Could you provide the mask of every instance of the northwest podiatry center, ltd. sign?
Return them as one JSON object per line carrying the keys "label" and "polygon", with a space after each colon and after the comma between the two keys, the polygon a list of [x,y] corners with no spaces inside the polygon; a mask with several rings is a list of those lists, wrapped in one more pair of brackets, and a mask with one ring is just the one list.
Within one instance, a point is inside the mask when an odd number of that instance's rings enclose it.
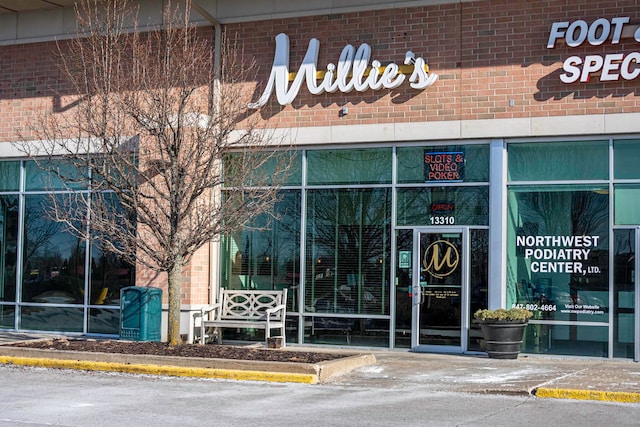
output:
{"label": "northwest podiatry center, ltd. sign", "polygon": [[586,264],[592,249],[597,247],[600,236],[516,236],[516,247],[523,250],[524,258],[530,262],[531,273],[566,273],[579,275],[596,274],[601,273],[600,267]]}
{"label": "northwest podiatry center, ltd. sign", "polygon": [[[601,18],[589,23],[583,20],[556,22],[552,24],[547,45],[548,50],[555,48],[558,41],[562,41],[570,48],[582,47],[586,41],[589,46],[618,45],[623,37],[630,37],[640,44],[640,27],[636,25],[630,25],[630,17],[617,17],[610,19]],[[568,84],[577,82],[588,83],[592,76],[599,75],[599,80],[605,82],[609,81],[632,80],[640,77],[640,51],[628,53],[612,53],[581,56],[571,56],[563,61],[563,72],[560,76],[561,81]]]}

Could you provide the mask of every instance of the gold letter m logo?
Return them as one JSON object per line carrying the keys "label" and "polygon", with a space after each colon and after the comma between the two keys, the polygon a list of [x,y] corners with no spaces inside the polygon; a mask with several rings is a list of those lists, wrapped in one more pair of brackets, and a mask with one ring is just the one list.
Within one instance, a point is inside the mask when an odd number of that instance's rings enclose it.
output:
{"label": "gold letter m logo", "polygon": [[436,278],[443,278],[453,273],[456,269],[459,263],[459,254],[456,247],[450,242],[443,240],[438,240],[430,245],[425,252],[423,263],[423,271],[427,271],[431,275]]}

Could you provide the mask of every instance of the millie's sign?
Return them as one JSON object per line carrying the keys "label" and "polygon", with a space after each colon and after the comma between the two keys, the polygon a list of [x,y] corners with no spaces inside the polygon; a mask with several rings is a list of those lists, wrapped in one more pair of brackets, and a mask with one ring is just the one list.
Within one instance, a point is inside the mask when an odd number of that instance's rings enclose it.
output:
{"label": "millie's sign", "polygon": [[[311,39],[302,63],[289,87],[289,39],[286,34],[282,33],[276,36],[276,48],[273,65],[266,87],[261,97],[255,102],[249,104],[249,108],[256,109],[266,104],[275,89],[277,101],[281,105],[291,104],[301,89],[302,84],[305,80],[308,91],[315,96],[326,92],[331,93],[338,91],[348,93],[354,90],[361,92],[368,90],[392,89],[402,85],[407,77],[402,71],[401,67],[394,63],[389,63],[383,67],[380,61],[376,60],[371,61],[371,47],[364,42],[356,49],[350,44],[346,45],[342,51],[337,64],[328,63],[326,73],[318,72],[317,67],[320,43],[316,38]],[[421,90],[433,84],[438,78],[437,74],[429,72],[429,68],[422,57],[417,57],[409,50],[405,55],[404,64],[408,65],[413,64],[408,80],[412,89]]]}

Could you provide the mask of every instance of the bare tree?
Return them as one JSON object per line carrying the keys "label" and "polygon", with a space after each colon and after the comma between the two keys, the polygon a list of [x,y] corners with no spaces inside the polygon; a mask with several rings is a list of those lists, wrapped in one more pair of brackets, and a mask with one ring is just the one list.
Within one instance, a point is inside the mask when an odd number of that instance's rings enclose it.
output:
{"label": "bare tree", "polygon": [[145,32],[139,30],[137,10],[128,0],[81,0],[76,7],[78,37],[58,44],[57,53],[62,79],[68,81],[69,91],[59,96],[72,107],[61,111],[53,110],[33,124],[32,132],[39,144],[24,141],[21,148],[73,191],[63,198],[52,198],[52,216],[77,235],[97,241],[103,249],[115,253],[129,261],[168,275],[168,341],[172,346],[180,342],[181,272],[198,249],[222,234],[229,233],[245,225],[255,216],[269,211],[278,196],[278,178],[285,175],[290,163],[291,152],[277,140],[259,113],[247,114],[247,107],[253,92],[255,66],[237,46],[227,40],[222,41],[220,68],[214,67],[213,33],[190,23],[190,1],[177,6],[167,1],[163,10],[163,23],[156,28]]}

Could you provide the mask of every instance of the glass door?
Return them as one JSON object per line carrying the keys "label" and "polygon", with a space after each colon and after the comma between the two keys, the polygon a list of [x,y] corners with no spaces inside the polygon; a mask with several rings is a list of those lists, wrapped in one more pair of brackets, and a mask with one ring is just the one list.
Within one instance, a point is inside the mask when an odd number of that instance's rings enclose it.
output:
{"label": "glass door", "polygon": [[465,249],[468,245],[467,232],[461,229],[414,230],[414,266],[412,286],[412,348],[417,351],[462,352],[466,350],[466,329],[463,320],[466,316],[466,292],[467,274]]}

